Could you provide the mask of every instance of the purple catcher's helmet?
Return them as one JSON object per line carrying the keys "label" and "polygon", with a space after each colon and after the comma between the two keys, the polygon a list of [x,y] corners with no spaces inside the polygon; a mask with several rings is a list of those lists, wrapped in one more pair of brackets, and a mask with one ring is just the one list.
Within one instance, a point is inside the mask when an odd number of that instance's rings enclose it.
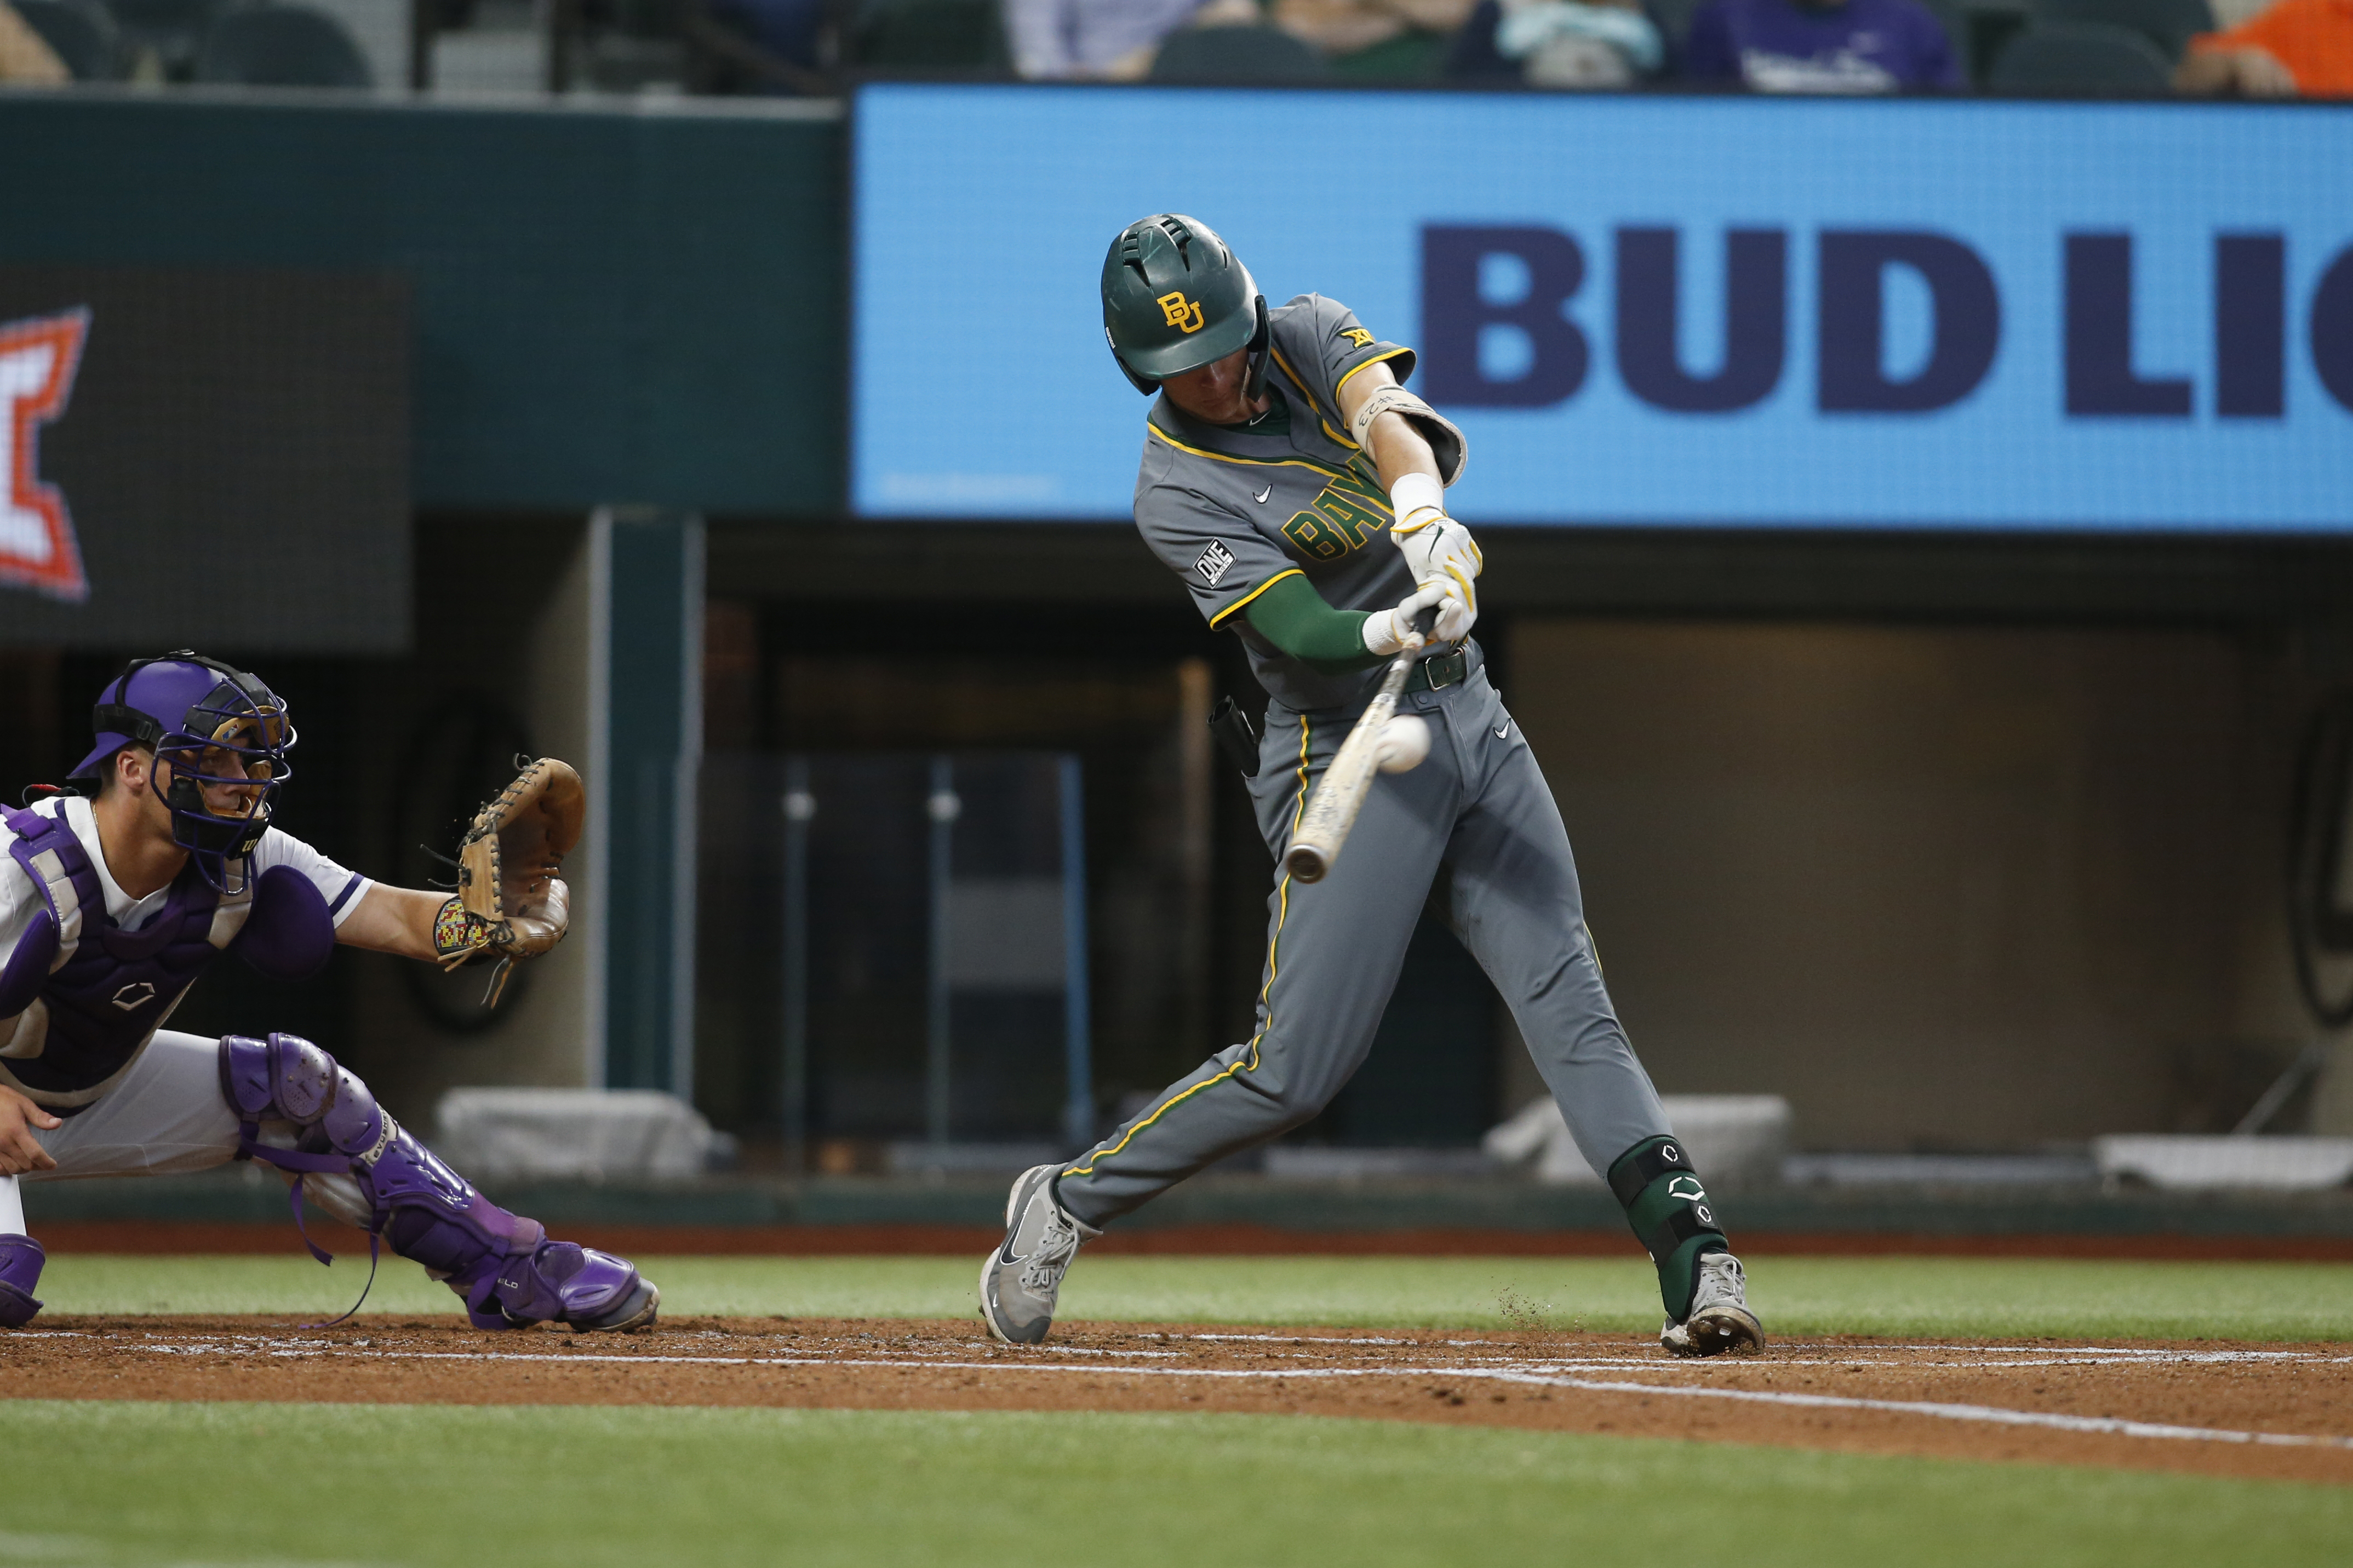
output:
{"label": "purple catcher's helmet", "polygon": [[[285,704],[258,677],[183,648],[158,658],[134,659],[101,692],[93,714],[97,746],[69,777],[96,782],[113,755],[127,744],[142,744],[171,767],[173,777],[166,802],[172,813],[174,841],[189,852],[207,882],[223,893],[241,893],[249,879],[245,865],[269,826],[277,790],[291,774],[286,757],[297,740]],[[207,809],[203,789],[216,783],[260,788],[248,816],[222,817]]]}

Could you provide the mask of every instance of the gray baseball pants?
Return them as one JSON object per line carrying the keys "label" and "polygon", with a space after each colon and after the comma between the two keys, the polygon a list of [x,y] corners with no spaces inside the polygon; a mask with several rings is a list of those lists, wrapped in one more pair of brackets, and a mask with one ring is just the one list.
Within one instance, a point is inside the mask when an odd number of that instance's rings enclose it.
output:
{"label": "gray baseball pants", "polygon": [[[1366,1058],[1434,878],[1447,877],[1452,927],[1504,999],[1584,1157],[1599,1173],[1638,1142],[1670,1131],[1662,1106],[1613,1010],[1584,920],[1574,858],[1558,809],[1525,741],[1482,671],[1477,668],[1459,686],[1409,694],[1398,706],[1430,723],[1432,743],[1428,760],[1405,774],[1377,774],[1343,852],[1324,881],[1303,885],[1278,870],[1254,1037],[1219,1053],[1158,1096],[1143,1114],[1064,1168],[1057,1187],[1061,1203],[1077,1218],[1095,1226],[1126,1214],[1215,1161],[1308,1121],[1339,1091]],[[1270,703],[1252,794],[1262,833],[1279,865],[1303,804],[1361,710],[1301,713]]]}

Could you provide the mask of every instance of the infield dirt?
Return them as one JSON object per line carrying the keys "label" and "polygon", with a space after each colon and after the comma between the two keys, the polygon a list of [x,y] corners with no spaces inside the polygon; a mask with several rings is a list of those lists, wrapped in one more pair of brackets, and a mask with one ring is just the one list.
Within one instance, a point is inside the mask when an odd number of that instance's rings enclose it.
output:
{"label": "infield dirt", "polygon": [[1629,1335],[1063,1325],[1045,1347],[997,1346],[976,1322],[684,1318],[638,1335],[578,1337],[555,1329],[487,1334],[438,1320],[378,1316],[322,1330],[261,1317],[52,1318],[0,1338],[0,1386],[9,1397],[360,1403],[665,1405],[965,1410],[1217,1411],[1383,1418],[1957,1458],[2100,1465],[2353,1484],[2353,1345],[2193,1342],[1933,1342],[1827,1337],[1775,1342],[1761,1357],[1685,1363]]}

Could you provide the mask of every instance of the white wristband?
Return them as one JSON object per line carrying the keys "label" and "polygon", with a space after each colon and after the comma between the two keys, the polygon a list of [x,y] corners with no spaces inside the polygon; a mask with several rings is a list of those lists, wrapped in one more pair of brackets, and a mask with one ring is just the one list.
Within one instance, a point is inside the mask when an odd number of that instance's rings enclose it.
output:
{"label": "white wristband", "polygon": [[1389,493],[1397,523],[1405,525],[1418,510],[1433,510],[1442,516],[1444,512],[1443,487],[1436,477],[1418,472],[1410,472],[1402,476],[1390,487]]}

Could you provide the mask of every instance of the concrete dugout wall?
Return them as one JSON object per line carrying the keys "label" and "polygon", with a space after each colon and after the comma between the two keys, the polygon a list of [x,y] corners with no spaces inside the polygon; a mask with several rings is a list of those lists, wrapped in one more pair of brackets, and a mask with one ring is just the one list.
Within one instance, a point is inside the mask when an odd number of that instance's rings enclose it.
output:
{"label": "concrete dugout wall", "polygon": [[1528,619],[1515,628],[1507,699],[1547,771],[1577,850],[1597,945],[1637,1047],[1666,1091],[1774,1091],[1790,1096],[1806,1144],[1846,1148],[2018,1146],[2128,1129],[2166,1129],[2238,1114],[2246,1081],[2311,1031],[2295,999],[2280,921],[2283,824],[2301,681],[2279,640],[2205,632]]}

